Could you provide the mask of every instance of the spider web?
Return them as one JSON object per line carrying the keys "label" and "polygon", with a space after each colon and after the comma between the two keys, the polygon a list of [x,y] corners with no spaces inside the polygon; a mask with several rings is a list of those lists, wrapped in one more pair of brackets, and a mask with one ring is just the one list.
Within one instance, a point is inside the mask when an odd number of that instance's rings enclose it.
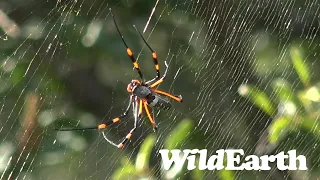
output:
{"label": "spider web", "polygon": [[[93,1],[75,0],[65,1],[57,0],[37,1],[0,1],[1,54],[0,143],[0,179],[109,179],[125,157],[134,161],[143,140],[153,132],[147,118],[143,118],[132,140],[124,150],[119,150],[107,143],[98,131],[79,132],[55,132],[54,127],[82,127],[91,126],[120,115],[128,104],[127,83],[138,76],[125,52],[125,48],[116,30],[108,9],[112,8],[121,32],[138,59],[142,71],[149,80],[156,75],[150,52],[132,26],[134,24],[142,31],[150,46],[157,52],[162,74],[165,68],[164,61],[168,61],[169,69],[166,81],[160,86],[161,90],[182,95],[185,101],[180,104],[173,101],[173,108],[168,111],[154,111],[160,130],[154,135],[158,138],[152,155],[151,176],[161,177],[159,149],[162,149],[165,137],[182,119],[189,118],[194,122],[193,135],[185,139],[181,148],[188,148],[208,149],[210,155],[218,149],[229,148],[244,149],[247,154],[253,154],[272,119],[247,100],[239,96],[238,89],[242,84],[250,83],[271,94],[270,88],[271,80],[279,77],[291,81],[295,91],[300,88],[299,81],[288,57],[288,47],[293,44],[297,44],[303,48],[309,64],[316,65],[315,61],[318,57],[319,1],[291,1],[271,0],[254,1],[244,0],[234,1],[222,0],[218,1],[204,0],[193,1],[189,0],[120,1],[98,0]],[[274,169],[266,172],[250,171],[235,171],[235,179],[301,179],[305,175],[298,172],[280,172]],[[299,148],[306,155],[312,156],[317,145],[314,138],[300,135],[291,137],[291,141],[295,142],[296,146],[284,145],[287,149]],[[122,120],[119,125],[105,131],[111,139],[118,143],[133,126],[133,115]],[[307,179],[317,178],[317,165],[311,164]],[[205,171],[203,179],[219,179],[216,171]]]}

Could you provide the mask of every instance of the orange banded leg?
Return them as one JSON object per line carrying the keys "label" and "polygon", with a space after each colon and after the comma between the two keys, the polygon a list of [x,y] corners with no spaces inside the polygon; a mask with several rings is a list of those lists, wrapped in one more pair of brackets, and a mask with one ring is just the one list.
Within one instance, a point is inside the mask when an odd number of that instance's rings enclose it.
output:
{"label": "orange banded leg", "polygon": [[138,72],[139,75],[142,80],[144,80],[144,78],[139,66],[139,65],[135,58],[131,49],[127,47],[127,51],[126,49],[128,55],[130,58],[132,62],[134,67]]}
{"label": "orange banded leg", "polygon": [[77,128],[63,128],[57,129],[55,130],[62,131],[69,131],[92,130],[102,130],[113,124],[115,124],[119,122],[121,118],[122,118],[126,117],[129,111],[133,101],[133,97],[131,94],[130,98],[129,103],[125,111],[122,115],[111,120],[104,123],[100,124],[96,126],[91,127]]}
{"label": "orange banded leg", "polygon": [[132,62],[135,69],[137,70],[140,77],[144,82],[144,78],[139,66],[139,65],[134,56],[133,52],[128,46],[123,37],[123,36],[120,31],[117,24],[113,14],[111,8],[109,9],[113,19],[114,23],[119,34],[126,48],[126,51]]}
{"label": "orange banded leg", "polygon": [[143,101],[141,100],[139,100],[139,114],[138,114],[140,118],[142,116],[143,108]]}
{"label": "orange banded leg", "polygon": [[137,29],[135,25],[133,25],[133,26],[137,32],[138,32],[140,36],[143,40],[144,42],[148,47],[152,53],[152,56],[155,67],[157,74],[156,79],[159,79],[160,77],[160,67],[157,59],[157,55],[156,53],[146,41],[141,32]]}
{"label": "orange banded leg", "polygon": [[100,124],[97,126],[92,127],[78,128],[59,128],[54,130],[63,131],[74,131],[89,130],[100,130],[104,129],[113,124],[115,124],[119,122],[120,121],[120,117],[122,116],[118,117],[104,123]]}
{"label": "orange banded leg", "polygon": [[126,136],[124,140],[116,146],[119,148],[123,148],[125,145],[131,138],[133,134],[133,133],[135,130],[136,129],[138,120],[140,120],[142,112],[142,100],[137,100],[135,103],[135,113],[134,117],[135,119],[134,126]]}
{"label": "orange banded leg", "polygon": [[130,131],[122,142],[117,145],[118,148],[123,148],[126,143],[130,140],[132,136],[134,131],[135,131],[136,127],[134,127],[134,128],[130,130]]}
{"label": "orange banded leg", "polygon": [[[168,71],[168,65],[166,61],[164,61],[166,68],[165,73],[163,75],[160,79],[157,77],[156,77],[153,79],[145,83],[148,84],[152,87],[152,88],[157,86],[161,84],[165,79]],[[155,81],[157,82],[154,82]]]}
{"label": "orange banded leg", "polygon": [[182,102],[183,100],[181,95],[173,95],[169,93],[159,90],[155,89],[152,89],[153,92],[166,96],[179,102]]}
{"label": "orange banded leg", "polygon": [[148,117],[150,121],[154,131],[157,131],[157,127],[158,128],[156,123],[153,117],[153,115],[152,115],[147,103],[148,102],[143,102],[144,106],[144,108]]}
{"label": "orange banded leg", "polygon": [[[126,117],[129,111],[132,104],[134,104],[133,101],[133,96],[131,95],[130,97],[129,104],[126,109],[124,113],[122,115],[111,120],[93,127],[77,128],[69,128],[57,129],[55,130],[62,131],[68,131],[85,130],[101,130],[105,129],[109,126],[113,124],[119,123],[120,119]],[[105,140],[106,140],[111,144],[117,147],[121,146],[119,145],[117,145],[107,138],[103,130],[102,132]],[[136,124],[134,128],[132,131],[129,132],[133,132],[136,126]],[[130,136],[132,135],[127,135],[128,138],[132,137]],[[131,137],[128,137],[129,136]]]}

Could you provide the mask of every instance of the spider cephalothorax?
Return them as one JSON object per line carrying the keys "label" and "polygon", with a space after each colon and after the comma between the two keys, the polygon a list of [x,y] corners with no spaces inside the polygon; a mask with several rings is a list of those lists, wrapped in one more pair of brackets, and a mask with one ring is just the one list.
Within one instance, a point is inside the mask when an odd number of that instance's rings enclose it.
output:
{"label": "spider cephalothorax", "polygon": [[151,107],[161,108],[165,110],[170,108],[171,105],[167,98],[172,99],[179,102],[182,102],[182,95],[175,95],[156,89],[165,80],[168,68],[166,61],[164,61],[166,68],[164,73],[162,77],[160,75],[160,67],[158,63],[157,56],[156,52],[150,47],[138,29],[134,25],[134,27],[144,42],[148,47],[152,53],[152,56],[157,75],[156,77],[148,81],[145,80],[138,64],[131,49],[127,45],[117,25],[115,18],[110,8],[110,12],[113,18],[114,23],[117,30],[126,48],[127,53],[139,75],[141,80],[133,80],[127,85],[127,90],[130,94],[129,104],[124,113],[120,116],[106,122],[93,127],[80,128],[62,129],[58,129],[64,131],[75,130],[79,130],[96,129],[101,130],[106,128],[111,125],[119,123],[121,119],[127,115],[132,106],[134,118],[134,126],[121,143],[116,144],[107,138],[103,131],[102,132],[105,139],[111,144],[119,148],[123,148],[126,142],[128,142],[136,128],[138,120],[141,119],[144,110],[152,126],[155,131],[157,127]]}
{"label": "spider cephalothorax", "polygon": [[133,80],[128,84],[127,89],[127,91],[130,93],[132,93],[135,88],[140,85],[141,85],[141,82],[138,80]]}

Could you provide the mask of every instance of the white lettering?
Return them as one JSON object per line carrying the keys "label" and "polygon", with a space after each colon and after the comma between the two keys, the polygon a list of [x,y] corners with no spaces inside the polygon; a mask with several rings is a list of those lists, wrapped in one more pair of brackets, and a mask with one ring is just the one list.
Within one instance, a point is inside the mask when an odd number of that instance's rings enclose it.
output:
{"label": "white lettering", "polygon": [[235,161],[238,165],[240,162],[240,156],[238,155],[237,154],[234,158],[235,153],[239,153],[241,155],[245,154],[243,153],[245,152],[241,149],[227,149],[229,150],[225,150],[225,151],[227,155],[227,165],[225,169],[228,170],[243,170],[243,167],[241,166],[236,167],[234,163]]}
{"label": "white lettering", "polygon": [[[206,149],[198,150],[200,149],[186,149],[182,151],[178,149],[169,150],[163,149],[159,150],[162,160],[164,169],[169,170],[174,163],[176,169],[182,169],[187,159],[187,170],[193,170],[197,168],[196,164],[197,160],[199,162],[198,167],[199,170],[223,170],[221,169],[230,170],[271,170],[271,167],[269,166],[269,162],[277,162],[277,168],[282,171],[285,170],[308,170],[306,161],[306,157],[302,155],[297,156],[296,150],[292,150],[288,151],[288,156],[283,151],[275,155],[264,155],[262,156],[250,155],[243,157],[244,161],[241,165],[241,158],[244,154],[244,151],[241,149],[226,149],[228,150],[221,149],[216,151],[216,153],[208,158]],[[224,166],[224,162],[228,162],[226,166]],[[224,158],[228,158],[225,161]],[[284,163],[290,163],[287,165]],[[297,165],[297,160],[298,162],[298,168]]]}
{"label": "white lettering", "polygon": [[180,154],[181,150],[176,149],[172,150],[171,151],[172,156],[170,160],[169,157],[169,150],[165,149],[158,150],[161,155],[163,161],[163,165],[165,170],[169,170],[173,162],[178,166],[176,167],[182,168],[183,165],[188,156],[191,151],[192,150],[185,149],[187,150],[183,150],[183,154],[182,158],[180,158]]}

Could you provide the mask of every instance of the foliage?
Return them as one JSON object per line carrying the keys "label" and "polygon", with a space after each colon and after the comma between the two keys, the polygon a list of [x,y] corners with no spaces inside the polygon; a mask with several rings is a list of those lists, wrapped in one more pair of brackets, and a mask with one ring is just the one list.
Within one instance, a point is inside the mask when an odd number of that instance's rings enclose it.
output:
{"label": "foliage", "polygon": [[[320,126],[319,122],[320,108],[320,96],[319,92],[320,88],[318,83],[310,84],[311,74],[310,70],[302,54],[302,50],[295,46],[292,46],[289,50],[290,58],[294,69],[302,84],[302,89],[297,90],[292,84],[285,79],[278,78],[272,80],[271,84],[274,94],[269,95],[254,85],[244,84],[239,87],[239,94],[249,100],[272,118],[272,121],[267,128],[266,132],[267,136],[267,143],[261,147],[261,141],[258,145],[262,151],[257,150],[256,152],[260,154],[271,153],[279,146],[282,141],[286,140],[291,133],[298,135],[302,131],[312,134],[314,137],[318,139],[320,135]],[[290,145],[286,146],[290,148]]]}
{"label": "foliage", "polygon": [[[151,133],[144,141],[141,146],[138,154],[136,158],[135,166],[125,157],[122,161],[122,167],[120,167],[115,171],[113,175],[113,179],[125,179],[135,176],[141,179],[158,179],[153,176],[151,172],[153,168],[150,168],[150,158],[153,149],[156,142],[156,137]],[[164,148],[167,149],[173,149],[181,147],[182,144],[189,135],[191,131],[193,126],[193,122],[188,119],[184,119],[175,127],[165,139]],[[163,169],[161,169],[163,178],[168,179],[176,179],[181,173],[183,169],[172,167],[170,170],[166,171]],[[201,176],[200,172],[196,172],[193,176],[197,177]]]}
{"label": "foliage", "polygon": [[[125,179],[128,175],[132,178],[160,178],[156,150],[160,144],[168,148],[182,148],[186,146],[209,149],[234,147],[250,150],[257,145],[263,150],[258,153],[264,153],[296,147],[315,154],[307,159],[312,163],[319,160],[319,84],[319,73],[310,70],[311,61],[319,57],[318,24],[311,20],[318,15],[318,3],[294,3],[290,5],[273,0],[253,4],[249,1],[213,1],[209,0],[193,1],[152,1],[148,0],[130,1],[109,0],[81,1],[34,0],[30,1],[17,0],[13,1],[3,0],[0,4],[0,63],[1,105],[0,116],[0,172],[2,179],[45,179],[103,179],[113,174],[114,178]],[[97,131],[56,133],[53,129],[58,126],[87,127],[121,114],[127,97],[126,86],[129,81],[137,76],[125,51],[125,47],[115,28],[108,10],[112,7],[120,29],[128,45],[133,50],[146,78],[154,78],[155,72],[150,52],[132,26],[135,24],[159,56],[160,71],[164,71],[164,59],[170,64],[167,79],[161,88],[183,95],[185,102],[181,104],[165,118],[160,119],[165,131],[161,134],[169,134],[163,144],[162,136],[156,137],[152,134],[144,140],[137,157],[132,152],[132,145],[123,151],[110,147],[108,143],[103,142]],[[220,177],[222,179],[232,179],[239,177],[246,179],[263,179],[265,172],[241,172],[241,175],[231,171],[207,172],[196,170],[188,172],[173,168],[169,171],[161,172],[162,178],[183,178],[186,174],[193,179]],[[125,127],[129,127],[131,121],[123,121],[115,128],[110,128],[108,133],[116,139],[122,137]],[[167,132],[183,118],[193,119],[196,123],[192,125],[199,133],[191,133],[189,123],[180,123],[171,134]],[[286,76],[267,81],[267,89],[257,85],[263,81],[279,74]],[[251,84],[243,84],[239,89],[240,94],[252,102],[247,104],[246,99],[238,100],[237,88],[240,82],[247,82]],[[320,163],[313,166],[314,175],[319,178]],[[125,155],[119,168],[115,168],[115,164]],[[289,47],[286,51],[286,46],[295,42],[302,45]],[[267,72],[263,74],[251,67],[257,67]],[[292,69],[288,66],[286,57],[290,57]],[[262,135],[266,135],[266,144],[261,143]],[[251,60],[253,54],[266,60],[257,59]],[[264,112],[262,116],[257,116],[259,108]],[[263,132],[258,143],[255,136]],[[291,18],[302,14],[303,18]],[[259,121],[268,118],[273,121]],[[276,3],[280,8],[273,8]]]}
{"label": "foliage", "polygon": [[[141,146],[136,158],[135,165],[126,157],[122,158],[121,165],[114,173],[112,179],[128,179],[128,177],[135,179],[150,179],[148,180],[159,179],[153,175],[152,170],[157,168],[151,168],[149,164],[152,151],[156,142],[156,137],[151,133],[144,141]],[[180,149],[186,138],[192,136],[191,132],[193,125],[193,121],[189,119],[184,119],[166,136],[163,148],[168,149]],[[161,171],[161,175],[162,179],[178,179],[184,176],[183,170],[187,168],[185,167],[179,168],[174,165],[168,170],[164,170],[162,165],[160,165]],[[234,176],[232,171],[221,170],[217,172],[221,180],[233,180]],[[204,172],[196,168],[191,171],[191,175],[192,179],[200,179],[204,176]],[[196,162],[198,162],[198,158]]]}

